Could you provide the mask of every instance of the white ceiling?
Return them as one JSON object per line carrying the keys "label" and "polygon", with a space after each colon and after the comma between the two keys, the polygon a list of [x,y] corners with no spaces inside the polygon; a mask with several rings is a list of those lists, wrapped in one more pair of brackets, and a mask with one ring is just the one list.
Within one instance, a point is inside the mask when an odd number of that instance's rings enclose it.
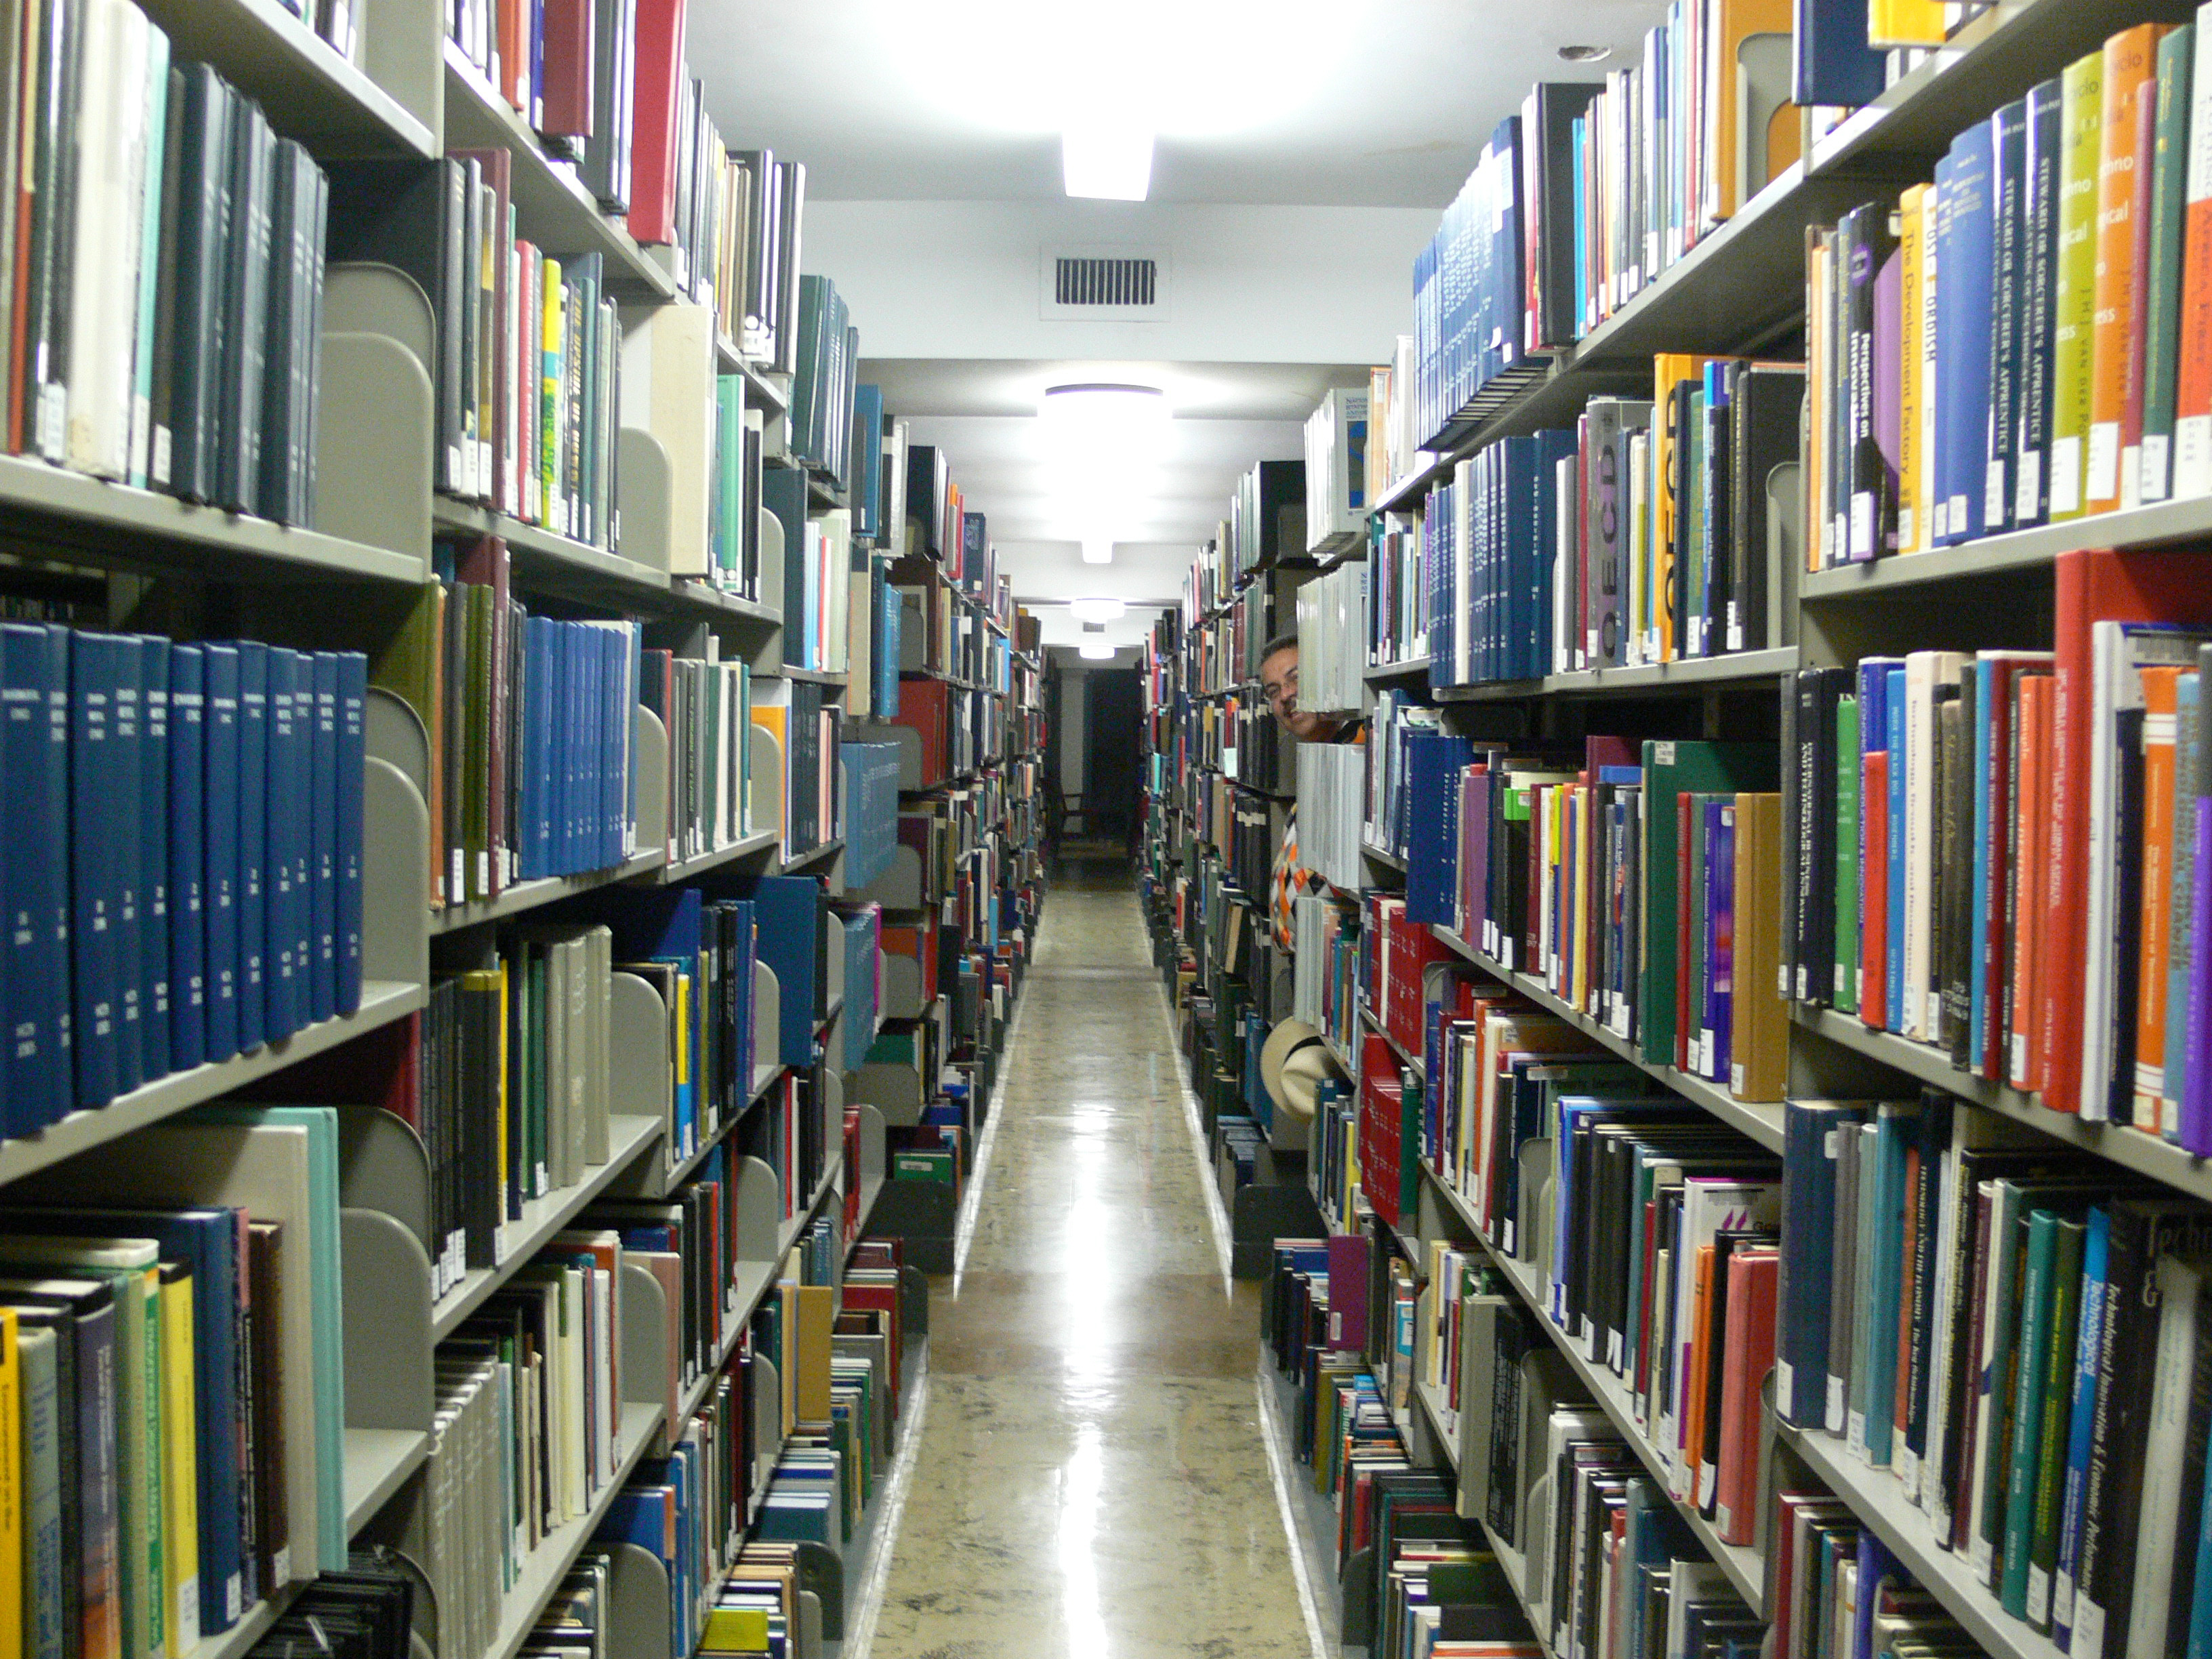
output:
{"label": "white ceiling", "polygon": [[1123,0],[1079,8],[1062,0],[694,0],[689,9],[690,63],[709,83],[709,107],[726,140],[745,148],[764,143],[807,163],[809,195],[826,199],[1048,200],[1060,196],[1058,136],[1071,64],[1137,44],[1133,93],[1154,101],[1159,130],[1152,200],[1170,203],[1442,206],[1464,181],[1474,152],[1538,79],[1596,79],[1606,65],[1570,66],[1556,55],[1567,44],[1613,46],[1617,65],[1663,11],[1660,0]]}
{"label": "white ceiling", "polygon": [[[882,355],[860,365],[919,442],[941,444],[972,508],[982,512],[1017,595],[1040,611],[1048,642],[1077,641],[1066,599],[1104,594],[1144,606],[1175,603],[1193,554],[1225,514],[1237,477],[1256,460],[1301,456],[1301,423],[1328,386],[1358,384],[1411,324],[1411,258],[1464,180],[1481,145],[1538,80],[1591,79],[1633,59],[1664,0],[1121,0],[1080,8],[1064,0],[690,0],[687,55],[725,141],[805,162],[811,213],[803,264],[839,280],[861,334]],[[1054,495],[1033,414],[1044,387],[1068,381],[1123,381],[1163,387],[1176,413],[1156,465],[1119,495],[1111,564],[1081,563],[1078,526]],[[1060,193],[1058,131],[1082,68],[1121,61],[1133,101],[1151,106],[1158,134],[1151,198],[1142,204],[1070,203]],[[1121,325],[1039,319],[1038,249],[1076,241],[1161,250],[1171,261],[1173,319]],[[1608,62],[1574,66],[1557,56],[1570,43],[1613,48]],[[1104,637],[1133,644],[1153,615],[1139,608]]]}

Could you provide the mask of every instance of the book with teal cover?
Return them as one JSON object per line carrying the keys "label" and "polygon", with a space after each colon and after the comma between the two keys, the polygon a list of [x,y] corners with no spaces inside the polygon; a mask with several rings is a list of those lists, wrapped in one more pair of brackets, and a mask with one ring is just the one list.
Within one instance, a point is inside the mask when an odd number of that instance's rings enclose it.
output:
{"label": "book with teal cover", "polygon": [[2058,1216],[2049,1209],[2037,1208],[2027,1217],[2027,1246],[2021,1289],[2009,1467],[2006,1482],[1998,1589],[2002,1606],[2015,1619],[2027,1619],[2030,1547],[2032,1542],[2033,1496],[2040,1459],[2051,1334],[2055,1315],[2056,1289],[2055,1261]]}

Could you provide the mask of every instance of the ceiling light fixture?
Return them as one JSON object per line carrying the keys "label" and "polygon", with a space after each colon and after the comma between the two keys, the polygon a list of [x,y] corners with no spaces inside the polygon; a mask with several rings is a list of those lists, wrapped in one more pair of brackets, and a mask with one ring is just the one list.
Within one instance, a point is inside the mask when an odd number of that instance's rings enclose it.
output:
{"label": "ceiling light fixture", "polygon": [[1102,624],[1120,620],[1127,612],[1126,604],[1116,598],[1086,598],[1070,600],[1067,608],[1074,617],[1084,623]]}
{"label": "ceiling light fixture", "polygon": [[1064,192],[1070,198],[1136,202],[1147,199],[1155,141],[1153,131],[1127,118],[1109,115],[1087,118],[1066,126],[1061,134]]}
{"label": "ceiling light fixture", "polygon": [[1109,538],[1085,537],[1081,543],[1083,562],[1087,564],[1102,565],[1111,563],[1115,544]]}
{"label": "ceiling light fixture", "polygon": [[1079,655],[1082,659],[1096,661],[1113,660],[1117,652],[1117,647],[1103,641],[1085,641],[1079,646]]}
{"label": "ceiling light fixture", "polygon": [[1046,388],[1038,405],[1038,416],[1054,429],[1091,438],[1153,432],[1170,417],[1165,393],[1158,387],[1132,384],[1091,382],[1057,385]]}
{"label": "ceiling light fixture", "polygon": [[1558,48],[1558,57],[1567,62],[1579,64],[1601,62],[1612,55],[1613,48],[1608,46],[1587,44],[1572,44]]}

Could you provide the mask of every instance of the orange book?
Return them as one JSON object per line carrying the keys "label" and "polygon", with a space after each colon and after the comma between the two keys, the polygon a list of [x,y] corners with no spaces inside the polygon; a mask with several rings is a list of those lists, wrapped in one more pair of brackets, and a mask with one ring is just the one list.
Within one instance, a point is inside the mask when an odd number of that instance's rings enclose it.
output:
{"label": "orange book", "polygon": [[2140,668],[2143,702],[2140,962],[2137,982],[2134,1126],[2160,1136],[2176,1128],[2175,1103],[2165,1096],[2164,1079],[2170,934],[2170,885],[2175,855],[2174,785],[2177,760],[2176,719],[2179,681],[2187,670],[2179,665]]}
{"label": "orange book", "polygon": [[2040,1001],[2043,926],[2043,874],[2051,850],[2051,705],[2053,690],[2050,676],[2023,677],[2016,684],[2015,742],[2019,771],[2017,844],[2020,853],[2014,870],[2012,981],[2008,1024],[2010,1086],[2021,1091],[2040,1090],[2044,1078],[2039,1048],[2035,1040],[2036,1015]]}
{"label": "orange book", "polygon": [[2154,89],[2157,44],[2169,27],[2145,22],[2113,36],[2104,47],[2104,88],[2099,173],[2090,419],[2085,497],[2087,513],[2117,510],[2120,501],[2120,467],[2131,335],[2134,331],[2136,173],[2149,160],[2142,154],[2138,114],[2147,87]]}
{"label": "orange book", "polygon": [[1754,140],[1764,149],[1767,134],[1745,135],[1738,132],[1740,61],[1741,44],[1751,35],[1771,33],[1788,36],[1793,29],[1793,0],[1720,0],[1713,49],[1706,60],[1717,70],[1717,84],[1706,87],[1706,118],[1715,123],[1717,142],[1706,157],[1704,193],[1705,228],[1733,216],[1741,206],[1739,182],[1741,146]]}
{"label": "orange book", "polygon": [[1686,1492],[1693,1502],[1702,1501],[1704,1434],[1708,1391],[1708,1347],[1711,1333],[1711,1279],[1717,1249],[1710,1243],[1697,1248],[1692,1261],[1692,1321],[1688,1357],[1688,1386],[1683,1416],[1677,1428],[1680,1439],[1680,1453]]}
{"label": "orange book", "polygon": [[1752,1544],[1757,1524],[1760,1401],[1765,1380],[1776,1360],[1779,1254],[1774,1248],[1741,1249],[1731,1255],[1728,1273],[1726,1326],[1729,1349],[1723,1361],[1720,1438],[1714,1478],[1716,1528],[1723,1543]]}

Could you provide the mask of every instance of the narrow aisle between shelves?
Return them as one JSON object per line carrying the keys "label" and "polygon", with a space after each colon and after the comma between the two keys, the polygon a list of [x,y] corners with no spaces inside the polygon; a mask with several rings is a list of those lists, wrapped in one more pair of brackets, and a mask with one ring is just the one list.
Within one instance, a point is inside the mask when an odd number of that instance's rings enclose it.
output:
{"label": "narrow aisle between shelves", "polygon": [[1253,1390],[1255,1286],[1225,1290],[1183,1115],[1154,974],[1124,866],[1099,882],[1056,881],[997,1109],[1003,1113],[963,1277],[933,1285],[930,1409],[872,1649],[872,1659],[1234,1653],[1240,1659],[1312,1659],[1307,1628],[1260,1437]]}

